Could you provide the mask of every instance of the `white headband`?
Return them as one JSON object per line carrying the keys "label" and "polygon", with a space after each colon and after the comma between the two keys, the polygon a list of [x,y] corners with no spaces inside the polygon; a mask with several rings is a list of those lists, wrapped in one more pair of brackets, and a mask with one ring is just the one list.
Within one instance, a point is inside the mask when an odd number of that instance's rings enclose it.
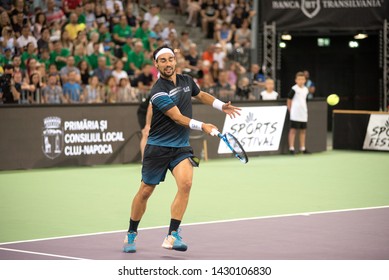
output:
{"label": "white headband", "polygon": [[162,48],[160,51],[159,50],[155,56],[155,60],[157,60],[160,55],[168,53],[174,56],[175,56],[174,52],[171,49],[167,48]]}

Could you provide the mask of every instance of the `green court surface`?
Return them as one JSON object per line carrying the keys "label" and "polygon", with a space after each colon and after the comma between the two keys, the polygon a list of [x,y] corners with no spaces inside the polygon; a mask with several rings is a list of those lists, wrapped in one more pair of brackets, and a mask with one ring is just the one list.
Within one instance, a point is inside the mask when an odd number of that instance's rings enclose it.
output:
{"label": "green court surface", "polygon": [[[246,166],[235,159],[224,159],[202,162],[201,167],[195,171],[194,181],[189,206],[183,222],[189,223],[297,213],[369,207],[389,205],[389,191],[388,174],[389,158],[388,153],[368,152],[330,151],[316,154],[292,156],[287,155],[275,156],[252,157]],[[116,230],[123,230],[127,228],[132,197],[139,187],[141,166],[137,164],[89,167],[63,168],[0,172],[0,242],[4,242]],[[149,202],[147,211],[139,227],[167,226],[170,218],[170,204],[175,194],[176,188],[173,177],[169,173],[166,181],[158,186]]]}

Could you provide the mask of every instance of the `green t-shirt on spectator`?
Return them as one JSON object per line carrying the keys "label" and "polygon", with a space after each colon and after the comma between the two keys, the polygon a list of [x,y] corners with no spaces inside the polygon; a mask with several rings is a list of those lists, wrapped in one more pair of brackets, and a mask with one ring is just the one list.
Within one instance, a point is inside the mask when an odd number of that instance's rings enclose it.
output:
{"label": "green t-shirt on spectator", "polygon": [[86,24],[86,17],[84,13],[82,13],[79,15],[78,22],[79,24],[84,23],[82,24]]}
{"label": "green t-shirt on spectator", "polygon": [[[100,53],[97,55],[93,53],[91,55],[87,57],[87,60],[89,64],[90,65],[92,70],[94,70],[98,68],[98,58],[101,56],[105,56],[104,54],[100,54]],[[109,66],[111,65],[110,59],[107,55],[106,57],[106,65]]]}
{"label": "green t-shirt on spectator", "polygon": [[138,54],[134,53],[136,52],[131,51],[128,55],[128,59],[126,65],[125,70],[131,70],[130,65],[130,63],[134,63],[135,66],[139,69],[141,69],[145,61],[144,53],[142,52],[141,52]]}
{"label": "green t-shirt on spectator", "polygon": [[59,56],[64,57],[68,57],[70,55],[70,51],[68,49],[62,48],[59,54],[58,54],[55,50],[50,53],[50,63],[55,64],[56,64],[58,70],[59,68],[59,71],[62,67],[66,66],[66,62],[60,61],[56,61],[56,58]]}
{"label": "green t-shirt on spectator", "polygon": [[132,36],[132,32],[130,27],[131,26],[127,25],[123,28],[120,24],[116,24],[113,28],[113,34],[117,34],[119,37],[123,38],[127,38],[128,36]]}
{"label": "green t-shirt on spectator", "polygon": [[51,59],[39,59],[39,61],[40,63],[45,65],[46,70],[49,70],[50,60]]}
{"label": "green t-shirt on spectator", "polygon": [[128,57],[129,54],[132,50],[131,46],[127,44],[126,44],[122,46],[123,53],[126,54],[127,54]]}
{"label": "green t-shirt on spectator", "polygon": [[23,52],[21,56],[21,63],[20,68],[25,70],[26,68],[26,64],[27,60],[32,58],[38,61],[38,56],[34,54],[30,54],[27,52]]}
{"label": "green t-shirt on spectator", "polygon": [[3,66],[7,64],[12,64],[12,57],[9,59],[5,58],[7,57],[1,54],[0,55],[0,66]]}
{"label": "green t-shirt on spectator", "polygon": [[142,41],[148,39],[149,35],[151,31],[149,30],[145,31],[140,27],[136,30],[134,38],[140,38]]}
{"label": "green t-shirt on spectator", "polygon": [[83,60],[87,61],[87,62],[89,65],[88,56],[84,55],[80,56],[76,55],[74,56],[75,62],[75,66],[79,67],[78,66],[79,62]]}

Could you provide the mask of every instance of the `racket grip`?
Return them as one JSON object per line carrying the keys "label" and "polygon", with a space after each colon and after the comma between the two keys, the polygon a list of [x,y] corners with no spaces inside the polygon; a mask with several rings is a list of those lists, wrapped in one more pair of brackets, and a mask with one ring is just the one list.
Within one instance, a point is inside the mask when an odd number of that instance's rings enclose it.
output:
{"label": "racket grip", "polygon": [[211,133],[209,134],[212,136],[217,136],[221,133],[216,129],[212,129]]}

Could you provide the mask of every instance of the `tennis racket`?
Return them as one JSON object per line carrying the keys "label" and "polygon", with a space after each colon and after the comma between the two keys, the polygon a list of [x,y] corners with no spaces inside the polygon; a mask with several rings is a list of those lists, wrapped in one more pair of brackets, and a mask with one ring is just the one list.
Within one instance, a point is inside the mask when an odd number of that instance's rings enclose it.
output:
{"label": "tennis racket", "polygon": [[218,130],[214,129],[213,129],[211,133],[212,136],[217,136],[225,142],[228,147],[232,152],[236,158],[238,158],[241,162],[245,164],[248,162],[248,158],[246,153],[241,144],[237,139],[236,137],[235,137],[230,133],[221,134]]}

